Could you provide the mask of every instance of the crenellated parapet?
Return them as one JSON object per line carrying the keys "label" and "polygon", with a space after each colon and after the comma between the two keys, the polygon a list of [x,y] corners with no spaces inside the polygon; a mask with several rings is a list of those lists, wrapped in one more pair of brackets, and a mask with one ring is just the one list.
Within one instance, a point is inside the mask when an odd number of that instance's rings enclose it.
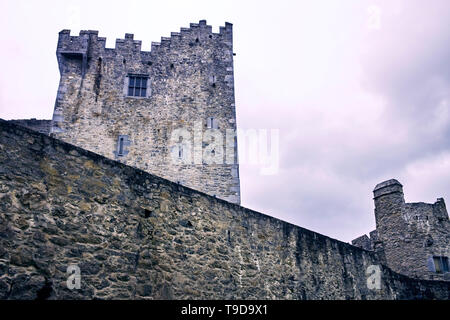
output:
{"label": "crenellated parapet", "polygon": [[218,41],[222,41],[231,47],[232,45],[232,24],[227,22],[225,26],[221,26],[218,33],[212,33],[212,26],[206,24],[206,20],[202,20],[197,23],[191,23],[189,28],[182,27],[179,32],[172,32],[169,37],[161,37],[160,42],[151,42],[151,52],[141,50],[142,45],[142,41],[134,39],[134,34],[126,33],[124,39],[116,39],[115,44],[115,48],[106,48],[106,38],[102,37],[98,37],[98,31],[88,30],[81,30],[78,37],[70,35],[70,30],[65,29],[60,32],[56,54],[71,58],[90,58],[95,55],[106,56],[113,56],[132,53],[138,53],[147,57],[158,52],[169,50],[174,43],[178,45],[181,43],[192,46],[201,41],[203,43],[211,40]]}
{"label": "crenellated parapet", "polygon": [[[179,159],[183,153],[183,147],[174,144],[171,140],[172,133],[182,126],[192,131],[194,123],[200,123],[206,130],[208,119],[213,119],[224,137],[228,130],[236,130],[232,33],[232,23],[225,23],[216,34],[204,19],[161,38],[158,42],[152,42],[150,51],[142,50],[142,40],[136,40],[132,33],[126,33],[123,39],[116,39],[114,48],[106,48],[106,38],[100,37],[98,31],[81,31],[78,36],[71,35],[69,30],[60,31],[57,49],[57,56],[61,76],[52,121],[51,134],[62,140],[162,176],[232,202],[240,203],[240,192],[237,157],[233,165],[220,160],[213,165],[192,163],[183,167],[172,160],[172,150],[178,148]],[[237,148],[237,140],[231,148]]]}

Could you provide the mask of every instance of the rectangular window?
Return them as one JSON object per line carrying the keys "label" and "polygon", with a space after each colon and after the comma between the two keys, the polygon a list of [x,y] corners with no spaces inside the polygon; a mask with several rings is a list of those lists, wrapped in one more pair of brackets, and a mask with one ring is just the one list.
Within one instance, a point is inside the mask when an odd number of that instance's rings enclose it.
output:
{"label": "rectangular window", "polygon": [[123,154],[123,145],[124,139],[125,138],[121,137],[119,139],[119,150],[118,155],[122,156]]}
{"label": "rectangular window", "polygon": [[435,267],[436,273],[444,273],[449,272],[449,270],[448,257],[444,257],[435,256],[433,259]]}
{"label": "rectangular window", "polygon": [[207,120],[207,128],[212,129],[217,129],[218,127],[217,120],[212,117],[208,117]]}
{"label": "rectangular window", "polygon": [[128,90],[128,96],[137,97],[146,97],[147,91],[147,83],[148,77],[146,76],[137,76],[129,75]]}
{"label": "rectangular window", "polygon": [[127,147],[130,145],[130,142],[127,135],[119,135],[117,139],[116,151],[115,152],[116,157],[125,157],[128,153]]}

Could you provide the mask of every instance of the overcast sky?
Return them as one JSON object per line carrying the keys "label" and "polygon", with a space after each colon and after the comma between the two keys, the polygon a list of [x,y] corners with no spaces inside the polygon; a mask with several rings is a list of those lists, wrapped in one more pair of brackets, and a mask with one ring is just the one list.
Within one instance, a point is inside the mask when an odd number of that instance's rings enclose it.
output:
{"label": "overcast sky", "polygon": [[71,29],[74,36],[81,30],[99,30],[99,35],[107,38],[107,47],[114,47],[115,39],[124,37],[124,33],[135,33],[135,39],[143,40],[143,50],[150,50],[151,42],[205,18],[215,33],[226,21],[233,23],[234,35],[236,104],[238,127],[245,129],[280,129],[280,167],[277,174],[262,176],[258,166],[242,165],[240,173],[242,205],[346,242],[375,228],[372,191],[376,183],[395,177],[403,184],[407,202],[434,202],[438,196],[450,202],[450,29],[450,0],[419,0],[261,1],[160,1],[35,1],[1,0],[0,5],[0,119],[34,118],[51,120],[59,79],[59,74],[55,55],[58,33],[61,29]]}

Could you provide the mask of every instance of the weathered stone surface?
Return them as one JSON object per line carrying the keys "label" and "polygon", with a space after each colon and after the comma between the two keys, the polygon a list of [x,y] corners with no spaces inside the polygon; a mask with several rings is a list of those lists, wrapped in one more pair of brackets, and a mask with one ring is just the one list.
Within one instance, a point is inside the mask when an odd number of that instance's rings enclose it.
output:
{"label": "weathered stone surface", "polygon": [[429,267],[434,266],[433,257],[447,257],[450,261],[450,223],[444,200],[439,198],[434,204],[420,203],[405,203],[402,186],[395,178],[376,185],[374,190],[375,210],[377,229],[370,233],[370,238],[363,236],[353,240],[353,244],[364,249],[376,251],[382,260],[394,271],[416,278],[425,279],[431,279],[450,280],[449,273],[437,273]]}
{"label": "weathered stone surface", "polygon": [[[51,120],[47,120],[27,119],[23,119],[21,120],[10,120],[10,122],[26,127],[35,131],[37,131],[45,134],[49,134],[51,130],[52,121]],[[32,143],[32,141],[29,142]]]}
{"label": "weathered stone surface", "polygon": [[[0,211],[0,297],[7,299],[174,299],[271,299],[449,299],[450,282],[415,280],[396,273],[382,265],[376,254],[199,192],[63,142],[0,120],[0,145],[11,151],[0,153],[0,183],[8,188],[9,192],[0,194],[0,203],[8,202]],[[366,270],[371,264],[381,267],[381,290],[368,289]],[[81,289],[67,289],[67,267],[77,264],[81,272]],[[39,194],[36,200],[40,205],[20,200],[28,193]],[[105,203],[98,203],[99,195],[108,199]],[[111,183],[101,182],[102,177],[109,177]],[[31,138],[35,141],[32,146],[26,141]],[[165,210],[161,210],[161,202],[166,203]],[[25,220],[28,227],[22,228]]]}
{"label": "weathered stone surface", "polygon": [[[133,40],[133,35],[127,34],[125,39],[117,39],[115,49],[105,48],[106,39],[98,36],[98,31],[81,31],[79,36],[71,36],[69,30],[64,30],[59,33],[57,56],[61,75],[53,118],[52,135],[67,142],[184,185],[235,203],[240,203],[240,189],[237,160],[225,163],[225,158],[218,164],[205,165],[203,161],[181,164],[172,162],[171,153],[176,144],[170,141],[172,131],[185,127],[191,136],[190,147],[184,146],[185,154],[189,148],[192,155],[196,148],[192,145],[197,129],[200,133],[200,152],[205,151],[210,144],[206,136],[202,137],[207,128],[209,118],[214,118],[214,128],[222,134],[224,147],[227,130],[236,131],[236,122],[233,71],[232,25],[228,23],[217,33],[212,33],[212,28],[203,20],[196,24],[191,24],[190,28],[183,28],[180,33],[172,33],[171,38],[163,38],[161,43],[152,43],[151,52],[141,51],[141,41]],[[148,76],[146,97],[131,97],[127,95],[127,82],[131,75]],[[117,154],[119,136],[125,138],[123,157]],[[102,189],[101,185],[91,185],[89,179],[81,192],[88,192],[91,187]],[[96,201],[101,204],[106,203],[106,198],[98,197]],[[224,150],[217,148],[216,152],[225,154]],[[194,130],[196,122],[200,126]]]}

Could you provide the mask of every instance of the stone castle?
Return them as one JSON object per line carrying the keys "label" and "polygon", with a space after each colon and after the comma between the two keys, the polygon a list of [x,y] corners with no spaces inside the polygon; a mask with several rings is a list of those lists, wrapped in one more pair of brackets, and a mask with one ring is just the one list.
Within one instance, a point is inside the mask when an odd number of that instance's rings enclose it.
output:
{"label": "stone castle", "polygon": [[[98,31],[81,31],[79,36],[71,36],[69,29],[59,32],[57,56],[61,77],[52,120],[0,120],[0,299],[11,299],[296,299],[450,299],[449,265],[450,247],[449,219],[443,198],[434,204],[405,203],[401,184],[394,179],[381,183],[374,190],[376,230],[347,244],[240,206],[240,189],[236,131],[236,110],[234,93],[232,26],[229,22],[216,33],[203,20],[152,45],[150,52],[141,51],[141,43],[128,34],[117,40],[114,49],[105,48],[106,39],[98,36]],[[81,287],[74,289],[67,286],[69,266],[79,267]]]}
{"label": "stone castle", "polygon": [[416,278],[450,280],[449,266],[450,248],[450,223],[444,200],[440,197],[434,204],[420,203],[405,203],[402,186],[397,180],[393,179],[379,184],[375,187],[374,191],[376,230],[370,232],[370,237],[364,235],[352,241],[352,244],[367,250],[378,252],[383,262],[395,271]]}
{"label": "stone castle", "polygon": [[[240,190],[237,159],[233,158],[229,163],[220,162],[204,165],[202,160],[189,164],[182,162],[178,165],[171,160],[173,151],[182,158],[191,150],[185,143],[177,141],[177,145],[170,145],[171,132],[180,127],[185,127],[188,134],[195,136],[195,130],[200,132],[201,145],[209,142],[202,134],[205,129],[216,130],[225,138],[227,129],[235,131],[236,123],[233,70],[232,24],[226,24],[216,35],[204,20],[197,24],[191,24],[189,28],[182,28],[179,33],[172,33],[170,38],[162,38],[160,43],[152,43],[151,52],[141,51],[141,41],[134,40],[132,34],[126,34],[124,39],[116,40],[115,49],[105,48],[106,39],[98,36],[98,31],[82,31],[79,36],[71,36],[69,29],[59,32],[57,55],[61,76],[50,133],[56,138],[165,178],[232,202],[240,204]],[[206,145],[199,150],[192,150],[191,154],[208,150]]]}

